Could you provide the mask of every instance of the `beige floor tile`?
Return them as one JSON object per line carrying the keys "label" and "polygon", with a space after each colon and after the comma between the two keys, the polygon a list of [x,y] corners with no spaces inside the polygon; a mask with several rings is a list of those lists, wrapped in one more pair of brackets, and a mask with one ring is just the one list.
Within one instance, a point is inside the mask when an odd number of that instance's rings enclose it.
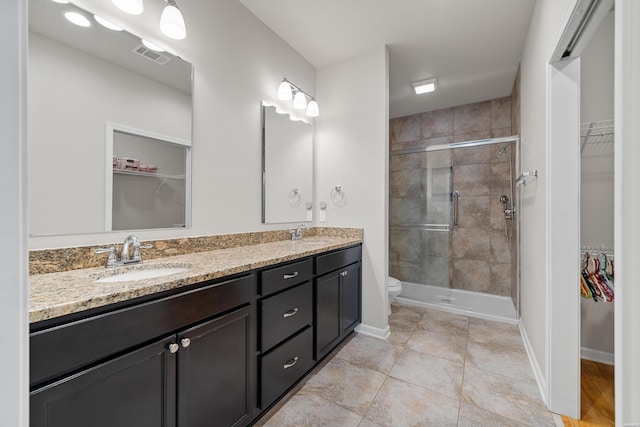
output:
{"label": "beige floor tile", "polygon": [[518,381],[496,374],[490,373],[477,369],[469,363],[465,367],[464,380],[462,390],[462,397],[463,401],[499,415],[527,424],[539,426],[554,426],[554,422],[551,414],[542,403],[539,391],[536,385],[526,382]]}
{"label": "beige floor tile", "polygon": [[527,425],[515,421],[501,416],[497,414],[484,410],[472,405],[462,402],[460,407],[458,423],[458,427],[494,427],[498,426],[503,427],[522,427]]}
{"label": "beige floor tile", "polygon": [[469,317],[436,310],[428,310],[423,315],[418,324],[419,328],[433,332],[456,335],[465,336],[468,334],[469,328]]}
{"label": "beige floor tile", "polygon": [[364,415],[385,380],[386,375],[375,370],[361,367],[346,360],[336,357],[306,383],[302,390],[308,393],[315,394],[331,402],[342,406],[360,415]]}
{"label": "beige floor tile", "polygon": [[464,368],[464,363],[433,356],[423,353],[411,350],[407,348],[400,356],[397,361],[390,374],[393,377],[444,395],[456,399],[460,399]]}
{"label": "beige floor tile", "polygon": [[303,390],[301,390],[288,401],[265,425],[267,427],[299,427],[306,426],[357,427],[360,423],[362,419],[359,415],[344,408],[328,401],[312,393],[308,393]]}
{"label": "beige floor tile", "polygon": [[414,328],[404,329],[398,328],[394,326],[390,326],[390,335],[387,340],[391,344],[404,347],[413,334]]}
{"label": "beige floor tile", "polygon": [[441,427],[450,426],[456,426],[459,404],[458,400],[449,398],[414,385],[389,377],[373,402],[365,418],[381,426],[437,426]]}
{"label": "beige floor tile", "polygon": [[418,329],[412,336],[405,346],[407,348],[434,356],[440,357],[455,361],[462,362],[465,360],[467,338],[466,334],[462,335],[433,332],[428,330]]}
{"label": "beige floor tile", "polygon": [[337,357],[347,360],[358,366],[375,370],[383,373],[388,374],[402,351],[402,347],[394,345],[392,343],[364,335],[358,335],[345,346],[337,355]]}
{"label": "beige floor tile", "polygon": [[524,351],[515,351],[510,347],[495,343],[481,343],[470,340],[467,347],[467,356],[466,363],[470,364],[479,369],[521,381],[525,381],[533,384],[537,384],[528,358]]}
{"label": "beige floor tile", "polygon": [[498,322],[494,322],[482,319],[471,319],[469,327],[469,340],[474,342],[498,344],[504,347],[508,346],[515,351],[520,351],[524,352],[524,346],[518,326]]}

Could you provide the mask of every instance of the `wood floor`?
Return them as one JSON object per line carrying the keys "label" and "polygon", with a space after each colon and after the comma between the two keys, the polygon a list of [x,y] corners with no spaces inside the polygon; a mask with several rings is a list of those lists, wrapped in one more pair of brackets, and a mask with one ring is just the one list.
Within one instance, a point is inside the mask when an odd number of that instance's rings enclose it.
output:
{"label": "wood floor", "polygon": [[563,415],[562,419],[565,427],[573,427],[614,426],[614,367],[609,365],[594,362],[582,359],[581,364],[581,420],[577,420]]}

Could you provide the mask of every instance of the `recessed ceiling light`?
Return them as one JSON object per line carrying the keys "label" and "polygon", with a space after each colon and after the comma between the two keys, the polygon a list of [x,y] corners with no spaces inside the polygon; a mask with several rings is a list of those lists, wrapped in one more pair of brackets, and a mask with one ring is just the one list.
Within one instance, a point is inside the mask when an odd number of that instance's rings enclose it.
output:
{"label": "recessed ceiling light", "polygon": [[429,79],[420,81],[412,83],[412,87],[413,87],[416,94],[421,94],[433,92],[436,90],[437,86],[436,78]]}
{"label": "recessed ceiling light", "polygon": [[89,20],[83,15],[79,13],[75,12],[66,12],[64,15],[66,19],[73,23],[74,24],[83,27],[87,27],[91,26],[91,24]]}

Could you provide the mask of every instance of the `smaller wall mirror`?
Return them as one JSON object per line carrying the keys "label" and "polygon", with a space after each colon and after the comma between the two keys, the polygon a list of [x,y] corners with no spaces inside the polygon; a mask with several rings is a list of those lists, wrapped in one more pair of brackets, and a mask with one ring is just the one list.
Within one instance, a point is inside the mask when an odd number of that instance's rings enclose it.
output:
{"label": "smaller wall mirror", "polygon": [[313,156],[313,127],[309,124],[302,121],[292,121],[289,114],[279,114],[275,106],[265,106],[263,102],[262,113],[263,135],[263,204],[262,219],[263,223],[274,223],[303,222],[312,220]]}

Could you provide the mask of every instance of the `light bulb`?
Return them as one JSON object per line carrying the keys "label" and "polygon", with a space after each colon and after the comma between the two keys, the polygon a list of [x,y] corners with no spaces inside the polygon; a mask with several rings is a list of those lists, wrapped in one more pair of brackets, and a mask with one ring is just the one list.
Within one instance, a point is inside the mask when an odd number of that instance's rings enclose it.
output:
{"label": "light bulb", "polygon": [[64,15],[66,19],[73,23],[74,24],[83,27],[87,27],[91,26],[91,24],[89,20],[83,15],[79,13],[75,12],[66,12]]}
{"label": "light bulb", "polygon": [[112,3],[121,10],[129,14],[134,15],[138,15],[142,14],[144,10],[143,1],[141,0],[112,0]]}
{"label": "light bulb", "polygon": [[293,108],[296,109],[304,109],[307,107],[307,103],[306,96],[300,91],[298,91],[294,97],[293,102]]}
{"label": "light bulb", "polygon": [[285,101],[290,101],[293,97],[292,89],[290,84],[285,80],[283,80],[280,84],[278,90],[278,99]]}
{"label": "light bulb", "polygon": [[318,117],[319,115],[319,107],[316,101],[312,99],[308,104],[306,112],[307,116],[312,117]]}
{"label": "light bulb", "polygon": [[99,16],[94,14],[94,18],[99,24],[108,29],[115,31],[121,31],[124,30],[120,27],[103,18]]}
{"label": "light bulb", "polygon": [[164,50],[164,49],[144,39],[141,39],[142,44],[148,48],[154,51],[159,52],[163,52]]}
{"label": "light bulb", "polygon": [[161,30],[166,36],[178,40],[183,40],[186,36],[186,29],[184,19],[179,9],[175,6],[175,2],[168,4],[163,10],[160,21],[160,26]]}

